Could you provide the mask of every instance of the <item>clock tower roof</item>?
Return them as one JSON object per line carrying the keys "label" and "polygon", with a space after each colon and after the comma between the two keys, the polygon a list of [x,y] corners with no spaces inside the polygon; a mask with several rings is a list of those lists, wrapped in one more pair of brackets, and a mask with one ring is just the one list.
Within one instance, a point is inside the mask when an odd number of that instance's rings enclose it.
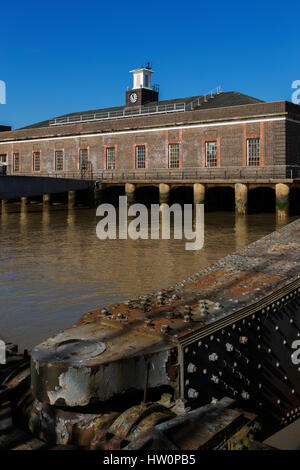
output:
{"label": "clock tower roof", "polygon": [[142,68],[135,69],[130,71],[130,73],[134,73],[143,71],[147,71],[149,73],[155,73],[152,69],[145,67],[140,67]]}

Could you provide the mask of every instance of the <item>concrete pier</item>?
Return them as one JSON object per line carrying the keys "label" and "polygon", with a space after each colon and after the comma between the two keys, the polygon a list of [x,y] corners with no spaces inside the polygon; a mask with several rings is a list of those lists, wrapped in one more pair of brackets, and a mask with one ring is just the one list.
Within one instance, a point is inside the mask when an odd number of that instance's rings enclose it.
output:
{"label": "concrete pier", "polygon": [[126,183],[125,186],[125,193],[127,197],[127,203],[129,204],[133,204],[135,201],[135,184],[130,183]]}
{"label": "concrete pier", "polygon": [[289,214],[289,199],[290,189],[289,185],[282,183],[278,183],[275,185],[276,203],[276,215],[278,219],[283,220],[288,218]]}
{"label": "concrete pier", "polygon": [[194,204],[204,204],[205,202],[205,185],[199,183],[195,183],[194,185],[193,183],[193,196]]}
{"label": "concrete pier", "polygon": [[21,202],[21,205],[24,206],[28,205],[29,204],[29,200],[28,197],[22,197],[20,198]]}
{"label": "concrete pier", "polygon": [[169,184],[161,183],[159,185],[159,196],[160,204],[165,203],[169,203],[170,197],[170,186]]}
{"label": "concrete pier", "polygon": [[49,206],[51,203],[51,198],[50,194],[44,194],[43,197],[43,205]]}
{"label": "concrete pier", "polygon": [[70,208],[75,207],[76,203],[76,191],[69,191],[68,194],[68,205]]}
{"label": "concrete pier", "polygon": [[1,201],[1,207],[2,211],[6,209],[8,201],[9,200],[3,199]]}
{"label": "concrete pier", "polygon": [[248,197],[248,188],[246,184],[240,183],[236,183],[235,186],[235,208],[236,214],[240,215],[244,215],[247,213]]}

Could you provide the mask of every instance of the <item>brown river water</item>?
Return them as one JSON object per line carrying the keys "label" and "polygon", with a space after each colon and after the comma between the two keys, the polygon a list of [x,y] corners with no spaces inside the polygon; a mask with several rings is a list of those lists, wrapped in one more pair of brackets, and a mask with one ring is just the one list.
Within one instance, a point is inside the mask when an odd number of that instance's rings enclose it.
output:
{"label": "brown river water", "polygon": [[21,349],[32,347],[48,337],[75,322],[85,312],[123,299],[170,286],[228,254],[250,243],[271,232],[277,228],[275,214],[259,214],[236,218],[233,212],[209,212],[205,214],[205,243],[203,249],[196,251],[185,251],[185,240],[110,240],[100,241],[96,235],[96,225],[99,220],[94,209],[78,209],[68,210],[64,207],[55,206],[43,211],[41,206],[30,206],[24,211],[19,212],[11,203],[7,210],[0,215],[1,242],[0,247],[0,338],[17,343]]}

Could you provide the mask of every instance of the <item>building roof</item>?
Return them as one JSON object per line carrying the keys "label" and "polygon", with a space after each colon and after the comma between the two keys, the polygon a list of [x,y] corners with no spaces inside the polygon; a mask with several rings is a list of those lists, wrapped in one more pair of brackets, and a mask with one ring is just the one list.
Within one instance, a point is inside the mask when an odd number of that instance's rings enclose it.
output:
{"label": "building roof", "polygon": [[0,132],[9,131],[11,130],[11,126],[1,125],[0,126]]}
{"label": "building roof", "polygon": [[[143,111],[142,115],[147,114],[146,109],[158,106],[161,110],[164,107],[170,107],[174,106],[174,112],[179,110],[175,105],[185,105],[187,109],[204,109],[226,107],[259,103],[263,103],[263,101],[238,92],[223,92],[212,95],[202,95],[155,102],[147,103],[140,107],[136,107],[136,112],[137,116],[141,107]],[[34,128],[49,127],[54,120],[66,120],[62,123],[72,122],[75,122],[76,118],[80,121],[80,116],[95,115],[93,114],[101,115],[115,112],[117,117],[122,117],[117,115],[128,110],[128,117],[134,115],[134,107],[119,106],[121,107],[101,108],[88,111],[83,111],[66,114],[27,126],[21,129],[29,129]],[[86,121],[95,119],[83,119]],[[110,119],[114,119],[113,115]]]}

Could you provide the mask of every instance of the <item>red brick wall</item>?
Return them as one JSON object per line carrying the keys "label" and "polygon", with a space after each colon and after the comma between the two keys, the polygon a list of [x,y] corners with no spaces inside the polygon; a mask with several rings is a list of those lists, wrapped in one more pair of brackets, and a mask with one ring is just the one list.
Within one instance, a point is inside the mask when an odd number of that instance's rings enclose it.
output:
{"label": "red brick wall", "polygon": [[[251,119],[259,120],[277,117],[287,117],[291,115],[294,119],[300,119],[300,107],[284,102],[276,102],[201,110],[121,119],[113,121],[102,121],[34,129],[26,129],[0,133],[0,143],[6,140],[14,140],[14,144],[0,144],[0,152],[9,152],[9,163],[12,163],[12,153],[18,151],[21,156],[21,171],[32,172],[32,150],[41,150],[43,171],[54,172],[54,149],[64,149],[64,171],[78,171],[78,148],[88,148],[90,160],[95,171],[104,169],[104,146],[117,145],[117,169],[134,169],[134,145],[139,143],[148,144],[147,163],[148,168],[165,168],[167,164],[167,150],[169,142],[178,142],[181,146],[181,167],[201,167],[204,158],[205,140],[215,140],[219,143],[219,166],[240,166],[246,164],[246,139],[250,137],[261,137],[261,160],[263,165],[284,164],[300,164],[300,124],[285,121],[245,122]],[[46,138],[38,142],[17,143],[17,139],[30,139],[32,138]],[[189,128],[184,126],[191,124],[199,124],[203,126],[206,122],[215,126]],[[106,132],[129,130],[133,132],[110,135]],[[79,136],[74,134],[95,133],[99,132],[98,136]],[[159,128],[165,126],[179,128],[166,130]],[[217,125],[225,120],[232,125]],[[51,136],[59,137],[57,140],[47,140]],[[243,120],[243,123],[234,124],[234,120]],[[137,128],[143,132],[134,132]],[[147,132],[150,128],[156,131]],[[63,138],[74,135],[72,138]]]}

